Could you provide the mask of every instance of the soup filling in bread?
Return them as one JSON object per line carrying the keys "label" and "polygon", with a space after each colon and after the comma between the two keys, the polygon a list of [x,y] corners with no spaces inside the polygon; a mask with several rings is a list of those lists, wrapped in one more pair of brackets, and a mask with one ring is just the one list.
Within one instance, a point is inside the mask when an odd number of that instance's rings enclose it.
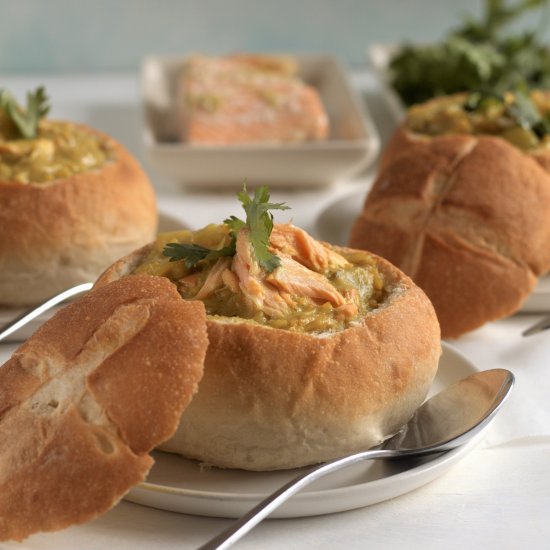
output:
{"label": "soup filling in bread", "polygon": [[[307,332],[330,332],[342,330],[358,322],[370,311],[378,307],[385,295],[384,281],[374,259],[367,252],[336,250],[314,239],[303,230],[291,224],[273,224],[263,249],[254,224],[238,221],[234,218],[221,225],[210,225],[198,231],[182,231],[160,235],[144,261],[134,269],[134,273],[166,276],[175,283],[183,299],[203,301],[208,315],[244,319],[277,328]],[[259,189],[255,197],[256,205],[246,211],[250,222],[250,211],[268,200],[267,190]]]}
{"label": "soup filling in bread", "polygon": [[44,118],[48,111],[47,99],[43,91],[40,87],[34,94],[29,94],[27,109],[20,107],[11,96],[5,91],[0,94],[0,180],[24,183],[41,183],[69,177],[79,173],[99,169],[114,157],[114,150],[108,140],[74,123],[49,120]]}
{"label": "soup filling in bread", "polygon": [[550,93],[541,91],[533,91],[529,96],[519,93],[508,93],[504,95],[475,93],[467,94],[458,94],[442,97],[414,106],[409,109],[406,125],[413,133],[435,136],[449,134],[485,134],[498,136],[522,150],[533,150],[541,148],[550,148]]}

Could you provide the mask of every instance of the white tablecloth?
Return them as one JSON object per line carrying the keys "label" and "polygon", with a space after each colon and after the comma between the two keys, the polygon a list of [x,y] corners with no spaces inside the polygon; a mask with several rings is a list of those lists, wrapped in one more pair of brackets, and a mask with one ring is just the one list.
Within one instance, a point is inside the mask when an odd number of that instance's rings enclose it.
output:
{"label": "white tablecloth", "polygon": [[[516,386],[510,399],[481,443],[441,477],[415,491],[391,500],[353,511],[317,517],[265,521],[237,544],[235,548],[266,549],[396,548],[399,544],[409,548],[549,548],[550,531],[550,331],[528,338],[521,338],[521,331],[541,316],[521,314],[483,327],[453,342],[453,346],[480,369],[507,368],[516,375]],[[22,543],[0,543],[0,548],[35,549],[173,549],[196,548],[228,524],[229,520],[199,517],[162,511],[122,501],[116,508],[94,521],[56,533],[34,535]],[[120,140],[143,160],[140,135],[139,93],[136,75],[5,76],[0,82],[21,97],[26,90],[44,82],[55,103],[53,116],[82,121],[104,130]],[[233,193],[184,191],[163,180],[150,170],[158,190],[159,208],[195,228],[240,212]],[[341,196],[366,184],[364,175],[353,182],[342,182],[329,189],[271,193],[273,200],[290,203],[294,222],[314,232],[318,214]],[[356,76],[356,83],[366,94],[384,142],[392,127],[374,81],[368,74]],[[0,362],[4,361],[15,348],[15,344],[2,344],[0,348]]]}

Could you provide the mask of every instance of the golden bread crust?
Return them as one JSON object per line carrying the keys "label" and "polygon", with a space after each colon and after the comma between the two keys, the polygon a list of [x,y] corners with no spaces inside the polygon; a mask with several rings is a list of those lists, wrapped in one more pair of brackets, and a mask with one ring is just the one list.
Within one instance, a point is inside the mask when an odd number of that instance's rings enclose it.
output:
{"label": "golden bread crust", "polygon": [[[177,433],[160,448],[221,467],[261,470],[292,468],[323,461],[377,444],[404,424],[424,399],[435,375],[441,350],[439,327],[432,305],[421,290],[386,260],[377,257],[377,264],[391,290],[387,301],[378,309],[371,312],[356,326],[336,333],[317,335],[277,329],[238,319],[209,316],[207,321],[209,341],[203,377],[197,394],[183,415]],[[145,247],[115,264],[99,278],[97,287],[127,275],[144,259],[151,247]]]}
{"label": "golden bread crust", "polygon": [[204,308],[201,303],[181,301],[174,287],[168,280],[143,276],[119,280],[94,291],[59,312],[14,353],[11,359],[0,368],[0,440],[4,442],[0,449],[0,540],[21,540],[35,532],[56,530],[91,519],[114,506],[133,485],[143,480],[154,462],[147,452],[172,435],[182,413],[196,391],[202,374],[207,340]]}
{"label": "golden bread crust", "polygon": [[524,153],[501,139],[487,136],[451,135],[429,138],[416,135],[401,127],[392,138],[384,154],[376,181],[365,202],[363,210],[353,226],[349,241],[350,246],[369,250],[387,258],[415,280],[433,302],[440,322],[443,337],[456,337],[485,323],[515,312],[531,292],[539,276],[550,269],[550,176],[535,157]]}
{"label": "golden bread crust", "polygon": [[2,225],[0,236],[0,304],[12,306],[30,305],[40,302],[69,287],[84,282],[91,282],[109,265],[118,258],[153,239],[157,229],[157,215],[155,194],[147,176],[137,162],[123,146],[99,132],[88,129],[109,142],[114,152],[114,158],[98,170],[80,173],[67,178],[44,183],[24,184],[18,182],[0,181],[0,221]]}

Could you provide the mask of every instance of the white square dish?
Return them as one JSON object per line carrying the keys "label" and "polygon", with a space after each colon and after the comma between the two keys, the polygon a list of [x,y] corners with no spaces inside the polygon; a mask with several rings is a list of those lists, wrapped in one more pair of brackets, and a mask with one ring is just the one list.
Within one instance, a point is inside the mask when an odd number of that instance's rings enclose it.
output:
{"label": "white square dish", "polygon": [[330,121],[330,134],[327,140],[294,144],[267,144],[220,146],[190,145],[178,140],[176,109],[177,86],[186,58],[179,56],[152,56],[144,59],[141,70],[141,80],[144,115],[144,140],[148,160],[157,171],[177,183],[181,184],[217,187],[227,185],[240,186],[245,180],[252,185],[261,184],[287,187],[310,186],[325,186],[354,175],[365,169],[376,159],[380,146],[379,137],[366,105],[357,98],[341,65],[331,56],[320,55],[294,56],[298,63],[298,76],[318,90]]}

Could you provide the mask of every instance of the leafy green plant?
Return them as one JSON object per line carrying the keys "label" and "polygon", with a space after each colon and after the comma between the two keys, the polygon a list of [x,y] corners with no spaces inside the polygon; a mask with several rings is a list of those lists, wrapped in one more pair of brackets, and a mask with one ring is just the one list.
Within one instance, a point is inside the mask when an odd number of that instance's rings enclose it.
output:
{"label": "leafy green plant", "polygon": [[544,26],[522,33],[508,33],[509,26],[529,11],[540,10],[543,16],[541,21],[546,22],[549,5],[548,0],[521,0],[511,4],[504,0],[485,0],[485,13],[479,21],[471,17],[467,18],[460,27],[452,31],[442,42],[424,46],[405,45],[390,61],[391,83],[406,104],[420,103],[434,96],[490,88],[499,93],[522,86],[544,88],[550,87],[550,50],[540,39],[539,32]]}

